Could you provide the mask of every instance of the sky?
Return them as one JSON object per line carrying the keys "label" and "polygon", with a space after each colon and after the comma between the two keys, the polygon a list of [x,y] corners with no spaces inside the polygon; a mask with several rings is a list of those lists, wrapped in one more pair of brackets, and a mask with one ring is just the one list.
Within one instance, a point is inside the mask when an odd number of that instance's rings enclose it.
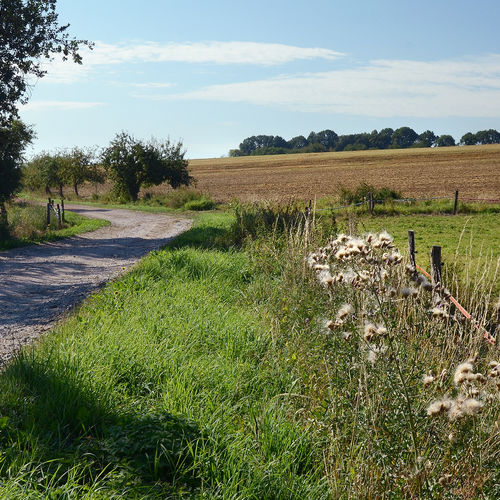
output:
{"label": "sky", "polygon": [[429,129],[439,134],[451,134],[458,141],[463,134],[489,128],[500,129],[500,1],[496,0],[358,0],[354,1],[318,0],[311,2],[288,0],[57,0],[60,23],[70,23],[70,35],[95,42],[94,50],[82,49],[83,65],[55,60],[46,63],[47,76],[32,83],[30,102],[20,108],[21,119],[33,125],[37,136],[29,154],[73,147],[106,147],[116,134],[124,130],[139,139],[182,140],[188,158],[222,157],[249,135],[281,135],[284,139],[332,128],[338,135],[409,126],[419,133]]}

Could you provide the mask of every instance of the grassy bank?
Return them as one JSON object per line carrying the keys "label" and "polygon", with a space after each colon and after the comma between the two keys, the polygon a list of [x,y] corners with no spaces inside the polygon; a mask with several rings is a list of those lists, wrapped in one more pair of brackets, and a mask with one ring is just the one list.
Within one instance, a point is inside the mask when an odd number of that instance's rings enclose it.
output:
{"label": "grassy bank", "polygon": [[[276,223],[268,212],[240,209],[236,225],[230,213],[199,215],[195,227],[164,249],[148,256],[132,271],[91,298],[67,323],[16,358],[0,376],[0,495],[7,498],[176,498],[180,497],[249,499],[406,498],[494,498],[498,497],[500,435],[498,431],[500,364],[498,347],[485,343],[473,324],[459,320],[441,292],[438,302],[422,283],[413,282],[389,237],[380,235],[371,240],[334,239],[324,246],[330,228],[326,219],[322,228],[303,225],[303,216],[285,211],[286,223]],[[474,283],[471,276],[468,289],[484,300],[474,305],[475,318],[486,327],[491,317],[487,304],[492,284],[486,279]],[[242,248],[231,247],[233,241],[242,241]]]}
{"label": "grassy bank", "polygon": [[46,222],[46,210],[44,206],[31,205],[27,203],[21,202],[8,205],[8,222],[9,220],[8,232],[0,240],[0,250],[4,250],[25,245],[52,241],[77,235],[85,232],[92,231],[110,224],[106,221],[88,218],[71,212],[66,212],[65,217],[66,220],[59,229],[53,215],[51,225],[47,227]]}
{"label": "grassy bank", "polygon": [[281,351],[281,343],[273,338],[271,321],[262,314],[263,310],[245,298],[256,277],[249,266],[248,256],[240,252],[196,248],[200,239],[206,244],[227,230],[228,216],[212,216],[175,242],[175,247],[151,255],[129,274],[91,299],[74,317],[34,349],[23,353],[0,376],[0,412],[2,416],[1,495],[10,498],[45,498],[48,494],[63,498],[85,496],[89,498],[163,498],[193,493],[208,498],[327,498],[327,487],[320,471],[321,457],[316,437],[294,418],[287,394],[293,392],[294,378]]}

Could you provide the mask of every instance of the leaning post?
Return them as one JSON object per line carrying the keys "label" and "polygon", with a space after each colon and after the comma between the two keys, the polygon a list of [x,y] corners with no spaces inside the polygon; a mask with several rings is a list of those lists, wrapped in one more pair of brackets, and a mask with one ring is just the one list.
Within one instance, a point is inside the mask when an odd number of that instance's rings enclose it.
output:
{"label": "leaning post", "polygon": [[457,189],[455,192],[454,205],[453,214],[456,215],[458,210],[458,195],[459,191]]}
{"label": "leaning post", "polygon": [[416,270],[415,247],[415,238],[414,231],[409,229],[408,234],[409,256],[411,267],[412,265],[414,275],[416,275],[417,271]]}

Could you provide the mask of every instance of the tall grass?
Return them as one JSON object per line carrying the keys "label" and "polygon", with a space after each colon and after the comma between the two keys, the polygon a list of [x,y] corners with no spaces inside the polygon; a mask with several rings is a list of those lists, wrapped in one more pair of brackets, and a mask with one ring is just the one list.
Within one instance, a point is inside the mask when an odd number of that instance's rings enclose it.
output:
{"label": "tall grass", "polygon": [[109,224],[109,222],[105,221],[87,218],[67,211],[65,217],[66,221],[59,228],[55,214],[52,214],[50,226],[47,226],[46,219],[46,210],[44,206],[34,205],[23,202],[8,204],[8,224],[6,233],[0,236],[0,250],[3,250],[29,244],[55,240],[72,236],[85,232],[94,230]]}
{"label": "tall grass", "polygon": [[272,320],[259,313],[259,306],[247,301],[247,290],[257,278],[250,268],[247,256],[239,251],[196,248],[204,230],[213,244],[227,223],[219,222],[219,231],[212,230],[216,216],[211,216],[169,248],[151,255],[129,274],[91,299],[73,318],[31,350],[24,351],[0,376],[0,412],[5,422],[0,437],[3,452],[0,470],[2,493],[12,498],[33,498],[49,496],[103,498],[167,498],[171,497],[242,498],[328,498],[327,485],[322,475],[320,447],[315,433],[307,431],[308,425],[295,417],[286,395],[293,392],[294,381],[272,332]]}
{"label": "tall grass", "polygon": [[[447,290],[429,284],[409,268],[388,234],[330,236],[331,220],[321,222],[298,211],[287,220],[290,209],[266,206],[262,214],[254,207],[240,207],[240,218],[211,213],[198,219],[197,226],[163,250],[150,255],[133,271],[92,298],[69,322],[19,357],[0,375],[0,426],[2,494],[10,498],[82,497],[95,498],[315,498],[495,498],[499,497],[499,347],[486,343],[473,322],[464,321],[449,303]],[[459,300],[470,305],[476,321],[486,328],[493,312],[482,303],[493,282],[473,273],[484,282],[460,288]]]}
{"label": "tall grass", "polygon": [[[325,472],[333,497],[356,498],[408,497],[412,498],[477,497],[493,498],[498,496],[500,435],[498,426],[500,369],[498,345],[488,345],[474,323],[492,327],[494,310],[488,307],[497,275],[482,268],[480,273],[466,276],[466,284],[455,288],[460,291],[459,299],[469,306],[475,321],[467,322],[450,304],[447,291],[432,286],[412,269],[405,270],[403,256],[394,248],[391,237],[385,233],[364,238],[352,236],[333,238],[325,245],[310,239],[311,228],[298,226],[285,235],[270,233],[254,241],[249,248],[256,265],[268,271],[274,270],[274,284],[280,290],[270,294],[268,283],[255,290],[257,300],[265,301],[276,318],[276,335],[281,338],[292,361],[297,382],[294,387],[296,410],[323,435],[325,442],[323,450]],[[445,278],[462,284],[462,278],[452,274]],[[464,368],[463,362],[471,362],[463,376],[457,376]]]}

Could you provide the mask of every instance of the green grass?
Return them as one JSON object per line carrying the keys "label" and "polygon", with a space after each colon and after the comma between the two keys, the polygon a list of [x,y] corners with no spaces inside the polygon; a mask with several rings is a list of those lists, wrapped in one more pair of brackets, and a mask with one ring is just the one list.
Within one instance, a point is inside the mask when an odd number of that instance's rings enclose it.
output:
{"label": "green grass", "polygon": [[130,274],[96,294],[66,323],[31,350],[25,350],[0,376],[1,497],[15,498],[162,498],[194,495],[205,498],[327,498],[327,486],[320,471],[321,457],[315,435],[295,419],[286,394],[293,391],[294,378],[261,308],[244,298],[256,279],[245,253],[229,250],[197,248],[200,241],[215,242],[232,219],[226,215],[209,214],[199,219],[196,227],[174,242],[173,246],[148,256]]}
{"label": "green grass", "polygon": [[4,250],[27,245],[53,241],[74,236],[82,233],[95,230],[105,226],[110,225],[108,221],[89,218],[67,211],[66,210],[65,217],[66,221],[60,230],[54,220],[56,215],[52,213],[52,222],[49,228],[46,227],[46,216],[45,207],[20,203],[9,206],[8,214],[9,226],[9,235],[0,240],[0,250]]}
{"label": "green grass", "polygon": [[[396,244],[401,251],[408,251],[408,230],[413,230],[415,234],[416,260],[418,265],[430,273],[430,250],[433,245],[442,246],[443,271],[451,273],[457,269],[464,279],[466,272],[480,272],[488,265],[494,273],[496,261],[500,255],[500,213],[479,213],[468,215],[443,215],[439,216],[413,215],[394,217],[365,217],[359,219],[359,231],[380,231],[384,229],[394,236]],[[495,288],[496,293],[500,293],[500,282]]]}
{"label": "green grass", "polygon": [[[456,395],[452,379],[455,366],[480,349],[479,370],[491,359],[498,359],[498,348],[485,345],[472,326],[440,323],[429,318],[430,296],[384,304],[385,319],[392,338],[389,355],[375,364],[366,362],[366,348],[355,320],[341,327],[352,331],[350,343],[340,335],[325,333],[324,320],[334,318],[341,302],[348,301],[361,308],[362,292],[346,285],[328,295],[304,264],[304,254],[310,251],[300,232],[263,231],[239,249],[231,247],[233,215],[215,212],[197,215],[194,227],[160,251],[150,254],[125,276],[91,297],[73,316],[35,346],[24,350],[0,375],[0,498],[203,498],[262,499],[384,498],[449,498],[464,485],[475,495],[484,483],[491,498],[498,492],[497,448],[493,425],[498,414],[493,403],[474,421],[429,421],[425,408],[446,391]],[[467,217],[410,216],[356,219],[361,231],[385,228],[396,234],[396,243],[404,249],[408,229],[415,229],[420,259],[435,240],[454,249]],[[498,214],[478,214],[467,223],[460,252],[466,252],[467,230],[482,237],[484,251],[498,251]],[[431,370],[437,376],[446,367],[448,375],[440,384],[424,390],[421,376]],[[453,474],[453,490],[445,491],[438,480],[445,471]],[[415,441],[409,427],[409,413],[417,425]],[[460,437],[455,445],[447,437],[452,429]],[[402,279],[396,272],[390,279]]]}

